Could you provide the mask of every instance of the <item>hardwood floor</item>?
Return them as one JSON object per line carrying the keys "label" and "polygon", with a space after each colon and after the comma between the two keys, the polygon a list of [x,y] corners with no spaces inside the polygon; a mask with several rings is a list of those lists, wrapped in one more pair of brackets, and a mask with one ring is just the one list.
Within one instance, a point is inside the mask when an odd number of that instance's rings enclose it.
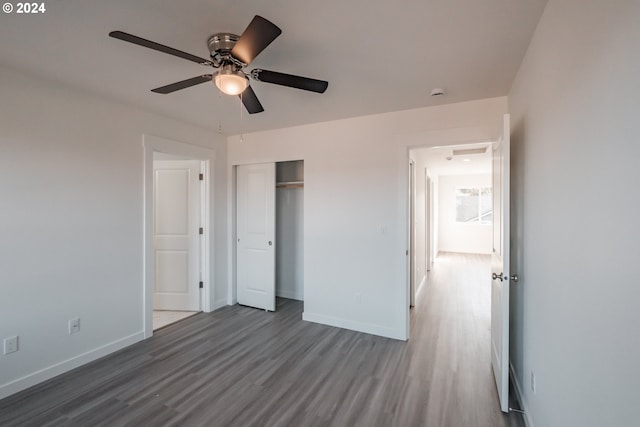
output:
{"label": "hardwood floor", "polygon": [[410,342],[403,342],[301,321],[302,302],[279,299],[275,314],[240,306],[226,307],[212,313],[201,313],[157,331],[154,337],[0,401],[0,426],[96,426],[100,425],[265,426],[524,426],[520,416],[500,412],[490,364],[489,341],[489,258],[483,256],[442,254],[412,310]]}

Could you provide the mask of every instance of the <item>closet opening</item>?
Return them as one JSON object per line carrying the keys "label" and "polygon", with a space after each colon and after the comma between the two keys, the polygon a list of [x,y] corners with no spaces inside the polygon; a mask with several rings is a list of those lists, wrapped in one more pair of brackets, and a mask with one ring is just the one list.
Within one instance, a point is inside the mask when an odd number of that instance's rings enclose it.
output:
{"label": "closet opening", "polygon": [[236,263],[235,276],[237,300],[238,304],[274,312],[277,307],[277,298],[304,301],[303,262],[303,220],[304,162],[300,160],[279,162],[239,165],[235,167],[236,177],[235,217],[236,237]]}
{"label": "closet opening", "polygon": [[304,189],[304,160],[276,162],[276,297],[304,301],[303,273],[303,223]]}

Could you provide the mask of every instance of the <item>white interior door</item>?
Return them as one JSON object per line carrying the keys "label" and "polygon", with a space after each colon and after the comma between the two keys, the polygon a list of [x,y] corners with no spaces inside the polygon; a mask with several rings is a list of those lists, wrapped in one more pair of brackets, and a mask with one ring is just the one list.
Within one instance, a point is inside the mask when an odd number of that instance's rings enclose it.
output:
{"label": "white interior door", "polygon": [[237,297],[240,304],[272,311],[275,311],[275,163],[243,165],[237,167],[236,207],[237,213]]}
{"label": "white interior door", "polygon": [[200,250],[199,238],[200,218],[200,160],[155,160],[154,165],[154,251],[155,273],[154,309],[168,310],[200,311]]}
{"label": "white interior door", "polygon": [[504,117],[502,136],[493,147],[492,180],[493,188],[493,236],[491,314],[491,340],[492,364],[502,412],[508,412],[509,368],[509,254],[509,240],[510,214],[509,210],[510,174],[510,122],[509,117],[507,113]]}
{"label": "white interior door", "polygon": [[425,269],[425,273],[431,270],[431,255],[432,247],[431,242],[432,238],[431,221],[431,180],[427,174],[427,172],[425,169],[425,234],[425,263],[426,261]]}
{"label": "white interior door", "polygon": [[410,307],[415,307],[416,279],[416,241],[415,233],[416,229],[415,214],[415,164],[413,160],[411,160],[409,165],[410,177],[409,189],[410,193],[410,213],[409,217],[410,225],[410,251],[409,255],[410,259]]}

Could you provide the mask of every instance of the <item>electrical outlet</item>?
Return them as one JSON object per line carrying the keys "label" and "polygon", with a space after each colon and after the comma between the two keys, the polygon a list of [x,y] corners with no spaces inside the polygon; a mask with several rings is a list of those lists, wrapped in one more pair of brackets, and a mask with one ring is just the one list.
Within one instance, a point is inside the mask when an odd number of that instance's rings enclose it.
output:
{"label": "electrical outlet", "polygon": [[534,372],[532,370],[531,372],[531,376],[530,381],[531,390],[535,396],[536,393],[536,377]]}
{"label": "electrical outlet", "polygon": [[70,334],[78,333],[80,330],[80,319],[78,318],[73,318],[68,321],[68,325],[69,333]]}
{"label": "electrical outlet", "polygon": [[5,355],[16,352],[19,350],[18,343],[18,336],[11,336],[13,337],[8,337],[4,339],[4,353]]}

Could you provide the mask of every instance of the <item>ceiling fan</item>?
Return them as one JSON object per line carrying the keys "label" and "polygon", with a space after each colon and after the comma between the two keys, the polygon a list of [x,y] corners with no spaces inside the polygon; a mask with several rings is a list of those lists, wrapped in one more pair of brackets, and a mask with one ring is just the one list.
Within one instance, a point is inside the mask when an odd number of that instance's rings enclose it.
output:
{"label": "ceiling fan", "polygon": [[229,33],[218,33],[211,36],[207,41],[211,59],[205,59],[155,42],[120,31],[111,31],[108,36],[162,52],[217,69],[215,73],[202,75],[153,89],[152,92],[166,94],[211,81],[225,94],[240,96],[246,110],[251,114],[265,111],[249,83],[249,77],[256,81],[275,84],[324,94],[329,82],[320,80],[256,68],[247,73],[245,69],[254,59],[260,53],[282,33],[281,29],[263,17],[256,15],[241,36]]}

